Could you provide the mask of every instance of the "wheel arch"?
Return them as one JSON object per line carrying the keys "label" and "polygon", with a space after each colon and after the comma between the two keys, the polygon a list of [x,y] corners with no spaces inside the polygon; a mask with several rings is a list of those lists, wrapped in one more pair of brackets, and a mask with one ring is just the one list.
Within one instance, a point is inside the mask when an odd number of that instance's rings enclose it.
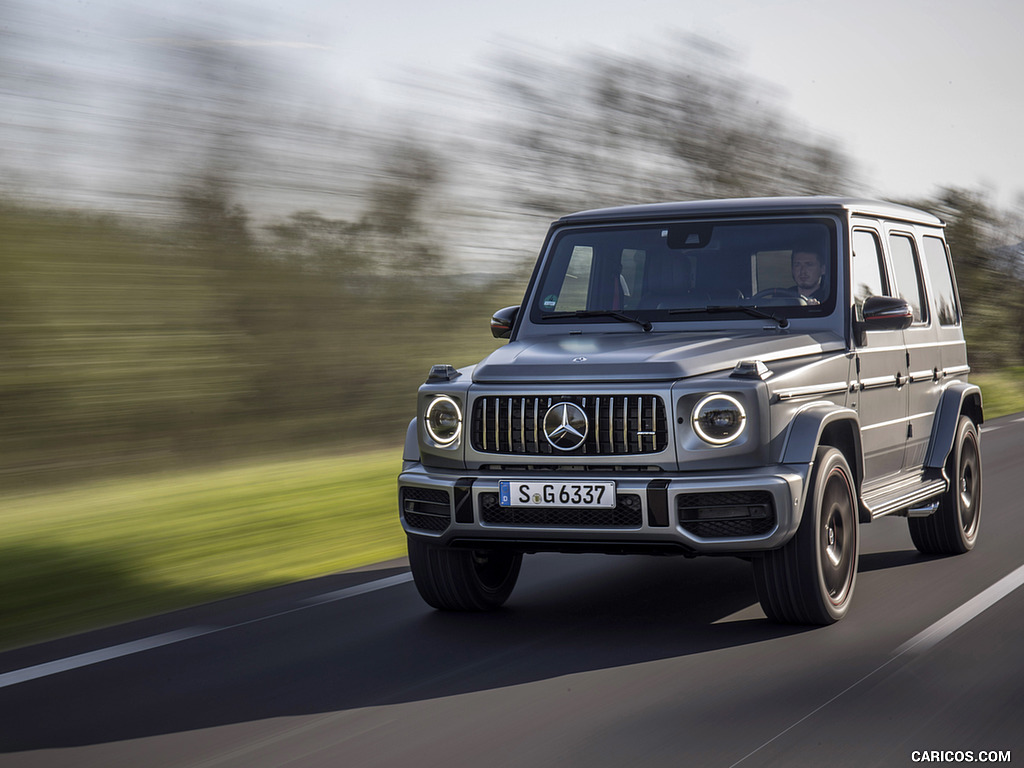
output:
{"label": "wheel arch", "polygon": [[939,402],[934,420],[931,438],[925,460],[925,467],[940,469],[944,467],[955,440],[960,416],[967,415],[979,429],[984,420],[982,396],[979,386],[963,382],[957,382],[947,387]]}
{"label": "wheel arch", "polygon": [[831,403],[813,403],[804,408],[793,418],[782,456],[783,463],[813,463],[818,447],[823,446],[835,447],[844,455],[853,475],[861,522],[870,522],[870,514],[859,500],[864,468],[859,416],[853,409]]}

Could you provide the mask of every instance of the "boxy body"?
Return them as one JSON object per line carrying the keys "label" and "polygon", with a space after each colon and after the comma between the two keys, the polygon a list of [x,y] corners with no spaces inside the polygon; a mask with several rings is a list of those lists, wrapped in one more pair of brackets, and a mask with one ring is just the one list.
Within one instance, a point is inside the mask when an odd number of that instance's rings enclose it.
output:
{"label": "boxy body", "polygon": [[760,601],[769,617],[783,622],[828,623],[844,616],[854,591],[860,525],[887,514],[906,515],[915,541],[924,552],[962,552],[972,548],[981,518],[981,469],[978,430],[983,417],[980,391],[970,383],[960,304],[941,220],[921,211],[879,202],[839,198],[774,198],[633,206],[572,214],[552,223],[521,305],[496,312],[491,331],[510,341],[473,367],[436,366],[418,394],[418,418],[410,424],[399,483],[399,505],[417,585],[427,602],[441,609],[489,609],[508,599],[524,554],[540,551],[629,553],[730,554],[752,559]]}

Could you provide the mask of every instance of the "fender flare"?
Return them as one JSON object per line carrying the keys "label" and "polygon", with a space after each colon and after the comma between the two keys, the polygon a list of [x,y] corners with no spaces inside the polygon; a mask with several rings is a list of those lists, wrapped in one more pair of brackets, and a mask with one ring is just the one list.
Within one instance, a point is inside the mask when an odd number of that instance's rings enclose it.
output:
{"label": "fender flare", "polygon": [[925,460],[925,467],[941,469],[945,467],[946,460],[953,447],[960,415],[967,412],[979,427],[984,422],[981,390],[978,386],[964,382],[953,382],[945,390],[939,402],[933,423],[932,434]]}
{"label": "fender flare", "polygon": [[802,409],[791,419],[788,433],[782,451],[782,464],[812,462],[817,448],[822,442],[822,437],[831,426],[833,433],[838,426],[849,430],[850,447],[854,449],[855,455],[847,457],[857,463],[858,467],[862,464],[862,449],[860,435],[860,424],[857,412],[850,408],[828,402],[810,403]]}
{"label": "fender flare", "polygon": [[403,451],[403,462],[420,462],[417,419],[413,418],[408,425],[406,435]]}
{"label": "fender flare", "polygon": [[[855,410],[826,401],[811,403],[805,406],[792,417],[782,451],[781,461],[785,464],[810,464],[814,459],[818,447],[823,444],[832,445],[844,453],[853,473],[858,495],[863,478],[864,466],[859,416]],[[861,509],[861,520],[864,521],[865,510]]]}

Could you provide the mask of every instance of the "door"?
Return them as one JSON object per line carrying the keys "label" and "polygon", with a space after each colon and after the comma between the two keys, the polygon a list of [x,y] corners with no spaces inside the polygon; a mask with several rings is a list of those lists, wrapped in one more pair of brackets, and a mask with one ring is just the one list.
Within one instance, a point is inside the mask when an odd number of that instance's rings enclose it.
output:
{"label": "door", "polygon": [[[902,469],[907,438],[909,398],[907,357],[903,331],[874,330],[866,332],[861,344],[855,339],[857,383],[855,406],[860,418],[865,466],[865,487],[869,487],[879,480],[897,473]],[[872,295],[894,296],[885,266],[879,230],[874,227],[856,226],[852,236],[851,288],[855,318],[862,319],[863,302]]]}
{"label": "door", "polygon": [[912,470],[923,466],[940,394],[939,373],[942,369],[941,348],[937,334],[938,322],[932,309],[921,262],[921,254],[914,233],[903,228],[889,227],[888,240],[895,293],[909,302],[914,314],[912,325],[903,332],[906,344],[908,413],[906,445],[903,463],[904,470]]}

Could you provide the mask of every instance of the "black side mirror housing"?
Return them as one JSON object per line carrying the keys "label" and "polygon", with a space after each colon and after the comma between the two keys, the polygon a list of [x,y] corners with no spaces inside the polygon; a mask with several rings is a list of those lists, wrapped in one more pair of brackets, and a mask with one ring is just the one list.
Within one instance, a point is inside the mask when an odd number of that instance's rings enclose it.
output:
{"label": "black side mirror housing", "polygon": [[865,332],[875,330],[902,330],[907,328],[913,323],[913,310],[909,303],[903,298],[883,296],[871,296],[866,299],[862,307],[863,319],[854,319],[854,326],[858,344],[865,344]]}
{"label": "black side mirror housing", "polygon": [[521,306],[517,305],[503,308],[494,313],[491,318],[490,325],[492,334],[495,338],[504,339],[510,338],[510,337]]}

